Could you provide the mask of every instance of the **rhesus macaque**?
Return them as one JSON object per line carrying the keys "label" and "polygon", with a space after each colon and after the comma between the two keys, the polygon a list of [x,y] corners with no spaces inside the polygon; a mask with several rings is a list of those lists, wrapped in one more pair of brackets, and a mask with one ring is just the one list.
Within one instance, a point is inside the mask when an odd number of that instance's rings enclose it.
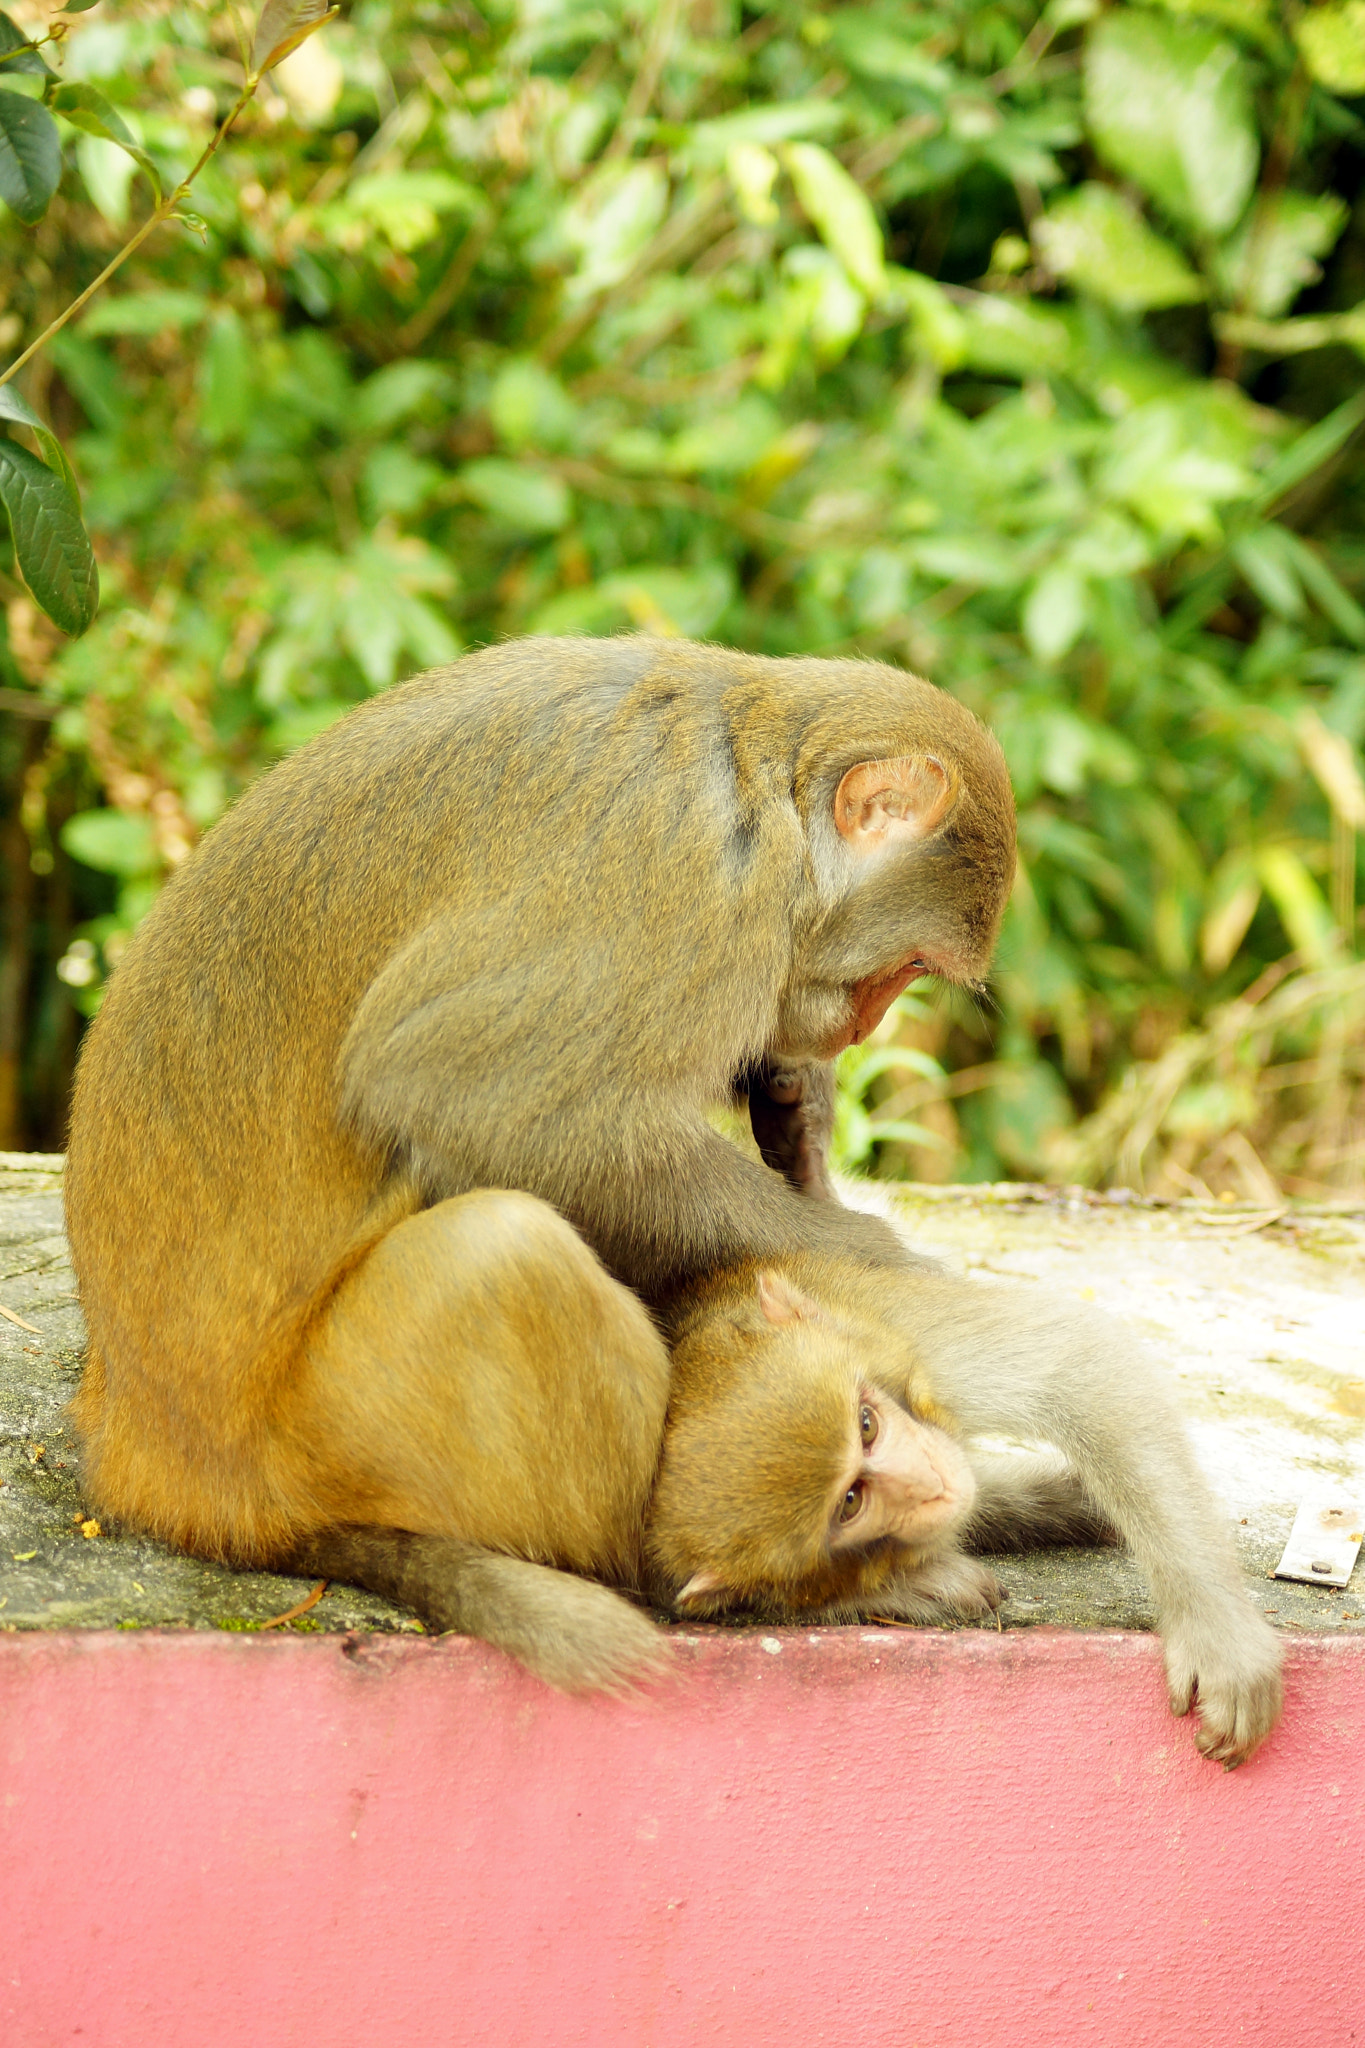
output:
{"label": "rhesus macaque", "polygon": [[[543,1196],[616,1276],[649,1301],[713,1266],[810,1250],[845,1258],[866,1273],[915,1265],[887,1224],[823,1199],[824,1062],[873,1028],[899,990],[926,972],[970,983],[985,971],[1014,869],[1014,806],[999,746],[967,710],[929,684],[880,664],[755,658],[682,642],[539,640],[489,649],[370,701],[255,784],[172,879],[124,956],[82,1052],[71,1123],[66,1212],[91,1345],[76,1409],[92,1506],[192,1552],[254,1565],[300,1559],[338,1541],[366,1584],[423,1574],[428,1607],[515,1647],[540,1669],[626,1677],[654,1648],[648,1625],[610,1594],[526,1562],[605,1570],[641,1507],[662,1424],[661,1352],[618,1297],[597,1365],[584,1375],[582,1306],[547,1308],[511,1352],[499,1323],[480,1351],[480,1234],[457,1199],[491,1188]],[[476,1472],[502,1485],[500,1422],[470,1397],[472,1358],[528,1356],[543,1343],[545,1362],[507,1367],[508,1431],[522,1431],[526,1467],[497,1512]],[[778,1173],[743,1157],[705,1122],[704,1109],[743,1081]],[[590,1407],[555,1468],[546,1446],[579,1399]],[[643,1414],[627,1429],[617,1413],[634,1374]],[[625,1469],[611,1503],[598,1463],[620,1455]],[[554,1521],[583,1492],[581,1528]]]}
{"label": "rhesus macaque", "polygon": [[[1173,1711],[1199,1710],[1198,1748],[1231,1766],[1247,1758],[1275,1724],[1281,1703],[1279,1642],[1248,1602],[1231,1542],[1195,1463],[1179,1413],[1161,1379],[1119,1325],[1025,1287],[995,1290],[938,1272],[868,1271],[805,1254],[762,1269],[751,1263],[687,1288],[667,1310],[674,1370],[663,1454],[645,1536],[650,1580],[659,1603],[697,1617],[737,1608],[781,1620],[846,1621],[879,1616],[917,1621],[987,1613],[1001,1598],[994,1576],[966,1550],[1026,1549],[1045,1543],[1125,1540],[1153,1585]],[[1047,1441],[1065,1453],[1067,1468],[1036,1456],[984,1456],[962,1444],[978,1434]]]}

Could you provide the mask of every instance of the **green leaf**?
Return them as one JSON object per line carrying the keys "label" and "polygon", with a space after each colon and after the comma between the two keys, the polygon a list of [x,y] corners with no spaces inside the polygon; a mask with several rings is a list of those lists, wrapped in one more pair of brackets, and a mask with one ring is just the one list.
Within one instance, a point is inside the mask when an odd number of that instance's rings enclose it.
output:
{"label": "green leaf", "polygon": [[532,357],[512,357],[505,363],[494,382],[488,401],[489,417],[502,443],[515,452],[531,447],[553,450],[571,445],[578,419],[577,410],[557,378]]}
{"label": "green leaf", "polygon": [[1217,253],[1217,275],[1227,298],[1263,317],[1274,318],[1285,312],[1301,290],[1322,276],[1318,259],[1330,252],[1345,226],[1349,210],[1342,198],[1332,193],[1315,196],[1290,191],[1272,200],[1265,218],[1261,207],[1253,208],[1235,236]]}
{"label": "green leaf", "polygon": [[968,325],[962,313],[935,280],[913,271],[887,266],[883,307],[907,316],[914,349],[944,373],[960,366],[968,351]]}
{"label": "green leaf", "polygon": [[1089,35],[1085,59],[1085,99],[1088,127],[1101,157],[1123,176],[1133,178],[1175,222],[1199,234],[1224,235],[1241,217],[1255,182],[1260,151],[1245,65],[1235,45],[1208,27],[1127,8],[1108,12]]}
{"label": "green leaf", "polygon": [[586,589],[563,592],[535,613],[525,629],[536,636],[569,633],[609,633],[627,628],[699,638],[712,632],[734,597],[734,577],[727,565],[712,562],[695,571],[647,566],[620,572]]}
{"label": "green leaf", "polygon": [[1298,854],[1283,845],[1263,848],[1256,857],[1256,868],[1261,882],[1274,904],[1292,943],[1308,967],[1317,968],[1327,965],[1336,947],[1336,933],[1333,919],[1315,882]]}
{"label": "green leaf", "polygon": [[1255,593],[1270,610],[1285,619],[1298,619],[1304,612],[1303,590],[1292,559],[1284,544],[1287,538],[1285,530],[1272,524],[1240,536],[1231,548],[1233,559]]}
{"label": "green leaf", "polygon": [[1025,603],[1022,620],[1025,637],[1032,652],[1045,663],[1057,660],[1075,644],[1085,626],[1088,606],[1086,581],[1072,570],[1058,567],[1048,570],[1035,583]]}
{"label": "green leaf", "polygon": [[0,386],[0,417],[27,426],[39,439],[47,465],[64,479],[79,506],[79,494],[75,476],[57,437],[10,382]]}
{"label": "green leaf", "polygon": [[1302,483],[1335,455],[1365,422],[1365,390],[1355,394],[1306,431],[1262,472],[1255,502],[1258,507],[1269,505]]}
{"label": "green leaf", "polygon": [[610,163],[586,180],[560,217],[563,238],[579,257],[579,268],[567,287],[570,299],[580,301],[626,278],[668,212],[669,182],[664,166],[655,159],[628,163]]}
{"label": "green leaf", "polygon": [[569,490],[560,478],[508,461],[492,458],[466,463],[458,478],[467,496],[505,526],[527,533],[555,532],[563,529],[571,516],[572,502]]}
{"label": "green leaf", "polygon": [[210,302],[202,295],[182,290],[168,289],[129,293],[97,301],[78,323],[80,333],[85,336],[118,335],[148,336],[197,324],[210,310]]}
{"label": "green leaf", "polygon": [[356,179],[343,201],[327,211],[329,219],[344,230],[357,219],[375,226],[395,248],[408,252],[421,246],[438,234],[441,216],[452,213],[473,216],[481,210],[482,200],[475,188],[442,170],[380,172]]}
{"label": "green leaf", "polygon": [[1365,93],[1365,0],[1339,0],[1335,3],[1303,9],[1294,25],[1294,35],[1304,62],[1314,79],[1330,91],[1350,95]]}
{"label": "green leaf", "polygon": [[1158,0],[1158,4],[1172,14],[1201,17],[1207,21],[1217,21],[1269,49],[1276,48],[1275,18],[1281,11],[1281,0]]}
{"label": "green leaf", "polygon": [[75,493],[64,476],[15,443],[0,438],[0,497],[8,514],[18,568],[35,600],[54,622],[73,637],[82,634],[94,620],[98,606],[98,575],[89,539],[83,526]]}
{"label": "green leaf", "polygon": [[102,872],[131,878],[153,873],[159,864],[152,824],[146,815],[105,808],[75,814],[66,821],[59,834],[64,851],[86,866]]}
{"label": "green leaf", "polygon": [[430,414],[449,401],[451,374],[447,366],[411,357],[388,365],[374,372],[358,389],[349,414],[361,432],[385,432],[421,410]]}
{"label": "green leaf", "polygon": [[780,168],[776,157],[762,145],[750,142],[737,142],[727,151],[725,161],[726,172],[734,189],[743,216],[753,224],[762,227],[775,225],[780,217],[780,209],[771,195]]}
{"label": "green leaf", "polygon": [[1306,589],[1341,636],[1355,646],[1365,645],[1365,613],[1337,579],[1321,556],[1301,536],[1289,529],[1272,529],[1282,533],[1285,552]]}
{"label": "green leaf", "polygon": [[846,8],[830,12],[832,49],[852,68],[882,84],[892,81],[918,88],[936,96],[950,91],[955,82],[952,70],[926,53],[921,46],[877,24],[870,9]]}
{"label": "green leaf", "polygon": [[1155,233],[1127,200],[1107,186],[1091,182],[1060,198],[1034,226],[1034,239],[1048,267],[1081,289],[1127,312],[1198,301],[1205,296],[1204,284],[1173,246]]}
{"label": "green leaf", "polygon": [[123,226],[129,214],[129,191],[138,166],[119,145],[83,133],[77,140],[75,152],[77,165],[89,196],[102,216],[114,226]]}
{"label": "green leaf", "polygon": [[856,284],[873,300],[880,299],[886,288],[885,259],[881,229],[874,210],[861,188],[834,156],[820,145],[806,142],[789,144],[782,153],[800,203],[826,245],[843,264]]}
{"label": "green leaf", "polygon": [[867,309],[866,299],[853,283],[845,266],[822,245],[802,244],[787,250],[780,266],[785,287],[770,309],[772,336],[756,377],[765,388],[776,389],[790,376],[801,344],[808,342],[818,363],[829,364],[840,359],[861,330]]}
{"label": "green leaf", "polygon": [[1072,353],[1072,337],[1065,322],[1052,311],[1033,301],[980,293],[964,308],[965,358],[972,368],[990,374],[1029,378],[1065,367]]}
{"label": "green leaf", "polygon": [[0,74],[19,72],[51,78],[56,75],[47,64],[40,51],[34,48],[30,40],[6,13],[0,13]]}
{"label": "green leaf", "polygon": [[8,91],[0,91],[0,197],[20,219],[30,226],[42,218],[59,183],[61,168],[61,144],[56,124],[42,104]]}
{"label": "green leaf", "polygon": [[257,27],[250,54],[249,75],[259,77],[269,71],[317,29],[338,12],[337,7],[328,5],[326,0],[267,0]]}
{"label": "green leaf", "polygon": [[105,95],[92,86],[82,83],[60,84],[48,99],[48,106],[80,130],[116,145],[132,157],[149,178],[159,201],[162,194],[160,177],[155,164]]}
{"label": "green leaf", "polygon": [[843,107],[826,99],[761,104],[693,125],[686,154],[699,165],[720,164],[737,145],[751,144],[769,147],[782,143],[835,131],[844,126],[847,116]]}

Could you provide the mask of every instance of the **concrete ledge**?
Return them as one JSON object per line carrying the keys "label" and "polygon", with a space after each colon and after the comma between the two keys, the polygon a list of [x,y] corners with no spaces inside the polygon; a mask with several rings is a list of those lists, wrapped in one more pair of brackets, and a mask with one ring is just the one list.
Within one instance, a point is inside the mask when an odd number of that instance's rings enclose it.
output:
{"label": "concrete ledge", "polygon": [[20,1634],[0,1639],[0,2037],[12,2048],[88,2040],[102,2048],[410,2048],[418,2042],[472,2048],[792,2048],[1006,2048],[1092,2042],[1110,2048],[1340,2048],[1365,2039],[1365,1958],[1356,1905],[1365,1822],[1365,1640],[1306,1638],[1291,1646],[1286,1719],[1261,1755],[1232,1775],[1197,1759],[1189,1725],[1168,1717],[1153,1638],[1037,1629],[1011,1634],[863,1631],[680,1638],[678,1678],[653,1698],[627,1703],[559,1699],[481,1645],[390,1637],[283,1639],[203,1633]]}

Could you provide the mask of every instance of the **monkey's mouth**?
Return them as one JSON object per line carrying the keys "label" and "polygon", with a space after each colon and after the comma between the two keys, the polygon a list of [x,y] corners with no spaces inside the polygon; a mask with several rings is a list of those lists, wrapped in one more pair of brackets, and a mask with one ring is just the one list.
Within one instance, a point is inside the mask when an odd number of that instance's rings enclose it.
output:
{"label": "monkey's mouth", "polygon": [[896,997],[911,983],[937,971],[921,953],[883,977],[854,984],[850,992],[854,1006],[853,1020],[845,1045],[859,1044],[874,1030]]}

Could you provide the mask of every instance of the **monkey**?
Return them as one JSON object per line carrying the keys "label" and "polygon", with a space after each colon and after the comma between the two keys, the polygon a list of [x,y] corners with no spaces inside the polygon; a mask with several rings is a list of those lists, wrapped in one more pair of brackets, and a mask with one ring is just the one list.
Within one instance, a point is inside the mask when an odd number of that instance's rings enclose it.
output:
{"label": "monkey", "polygon": [[[1000,1604],[1001,1587],[973,1552],[1125,1541],[1146,1573],[1155,1596],[1172,1711],[1184,1715],[1197,1701],[1200,1752],[1231,1767],[1245,1760],[1273,1728],[1281,1710],[1280,1644],[1247,1600],[1233,1547],[1200,1474],[1173,1398],[1134,1340],[1097,1312],[1063,1306],[1024,1286],[997,1290],[938,1271],[872,1271],[805,1253],[762,1268],[750,1261],[681,1290],[663,1316],[672,1351],[672,1382],[660,1467],[646,1523],[646,1579],[657,1605],[697,1619],[736,1610],[774,1620],[836,1623],[877,1618],[917,1622],[985,1616]],[[1066,1458],[986,1454],[970,1440],[991,1434],[1049,1442]]]}
{"label": "monkey", "polygon": [[[983,1618],[1000,1606],[1002,1587],[978,1553],[1127,1540],[1154,1583],[1173,1711],[1199,1710],[1198,1748],[1229,1767],[1246,1759],[1275,1724],[1280,1705],[1278,1642],[1243,1596],[1234,1559],[1161,1378],[1113,1324],[1015,1287],[997,1290],[937,1272],[880,1272],[811,1256],[717,1272],[681,1289],[661,1313],[672,1357],[652,1321],[558,1215],[534,1197],[487,1190],[456,1198],[401,1225],[380,1250],[391,1288],[342,1289],[325,1343],[340,1348],[351,1376],[347,1407],[328,1406],[334,1525],[307,1536],[287,1561],[295,1569],[364,1584],[412,1605],[431,1628],[483,1635],[560,1689],[621,1691],[669,1671],[669,1641],[636,1603],[686,1622],[735,1614],[782,1623],[939,1622]],[[415,1261],[393,1241],[426,1234],[433,1258],[456,1257],[464,1291],[454,1336],[437,1359],[403,1316]],[[1069,1458],[984,1452],[973,1438],[1000,1432],[1053,1441]],[[426,1384],[437,1371],[456,1379],[445,1437],[428,1438]],[[580,1361],[572,1380],[560,1369],[567,1346]]]}
{"label": "monkey", "polygon": [[[479,1524],[432,1487],[424,1446],[457,1442],[467,1420],[468,1217],[449,1205],[481,1190],[539,1197],[644,1304],[710,1267],[804,1250],[840,1255],[868,1273],[914,1263],[889,1224],[809,1194],[820,1180],[828,1061],[872,1030],[901,989],[925,973],[973,984],[985,973],[1014,871],[1014,804],[1000,746],[968,709],[928,683],[880,663],[759,658],[672,640],[535,640],[485,649],[370,700],[255,782],[173,875],[122,957],[81,1051],[70,1124],[65,1210],[90,1344],[74,1412],[92,1507],[193,1554],[257,1567],[311,1555],[340,1528],[380,1590],[429,1538],[459,1534],[469,1553],[421,1551],[443,1613],[486,1612],[490,1559],[524,1550],[502,1600],[522,1643],[576,1638],[583,1668],[628,1677],[644,1650],[616,1613],[599,1644],[575,1578],[526,1580],[526,1570],[594,1566],[619,1538],[610,1513],[578,1549]],[[767,1103],[797,1184],[727,1144],[704,1115],[744,1075]],[[560,1492],[593,1494],[605,1432],[566,1437]],[[575,1323],[548,1318],[544,1339],[567,1382],[584,1372]],[[637,1326],[611,1370],[658,1373]],[[644,1425],[627,1458],[636,1490],[650,1451]]]}
{"label": "monkey", "polygon": [[401,1221],[339,1285],[333,1304],[304,1343],[290,1421],[308,1460],[312,1528],[276,1561],[285,1568],[369,1587],[414,1608],[430,1628],[483,1637],[559,1690],[616,1692],[660,1674],[667,1664],[667,1639],[619,1589],[634,1590],[666,1410],[670,1363],[661,1335],[638,1298],[610,1275],[572,1227],[542,1200],[503,1189],[458,1195]]}

